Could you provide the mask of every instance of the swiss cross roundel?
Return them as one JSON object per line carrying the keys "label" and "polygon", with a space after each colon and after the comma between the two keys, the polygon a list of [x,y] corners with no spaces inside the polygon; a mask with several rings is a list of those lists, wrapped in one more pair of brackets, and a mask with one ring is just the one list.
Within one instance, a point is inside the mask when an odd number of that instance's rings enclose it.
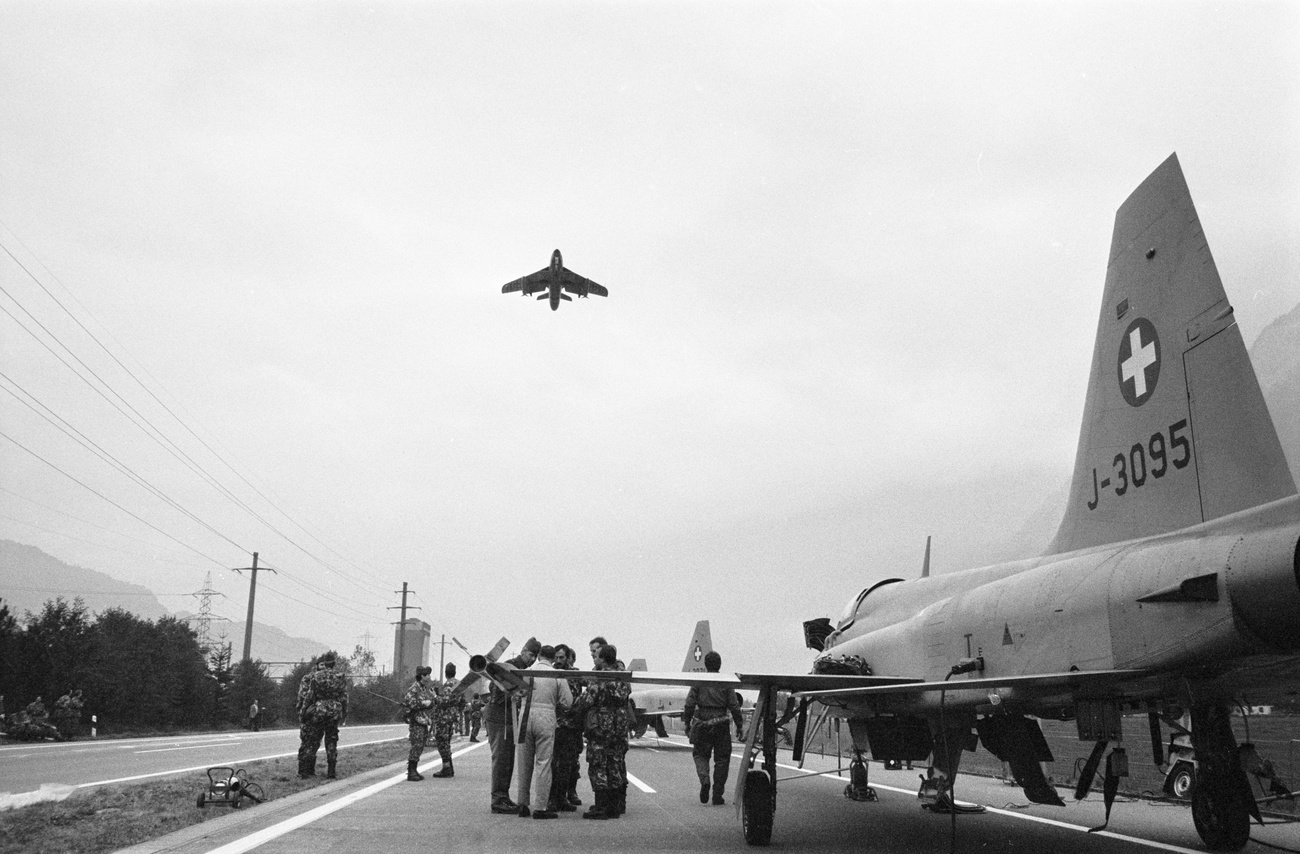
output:
{"label": "swiss cross roundel", "polygon": [[1161,362],[1160,344],[1154,325],[1146,319],[1138,317],[1128,326],[1119,343],[1117,365],[1119,388],[1124,399],[1130,406],[1139,407],[1149,400],[1154,392],[1159,378]]}

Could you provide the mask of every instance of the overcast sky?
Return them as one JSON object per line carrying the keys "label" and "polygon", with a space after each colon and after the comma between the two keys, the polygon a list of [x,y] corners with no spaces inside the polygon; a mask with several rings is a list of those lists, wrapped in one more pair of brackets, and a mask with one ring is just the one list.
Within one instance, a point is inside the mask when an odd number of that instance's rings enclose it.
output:
{"label": "overcast sky", "polygon": [[[280,574],[260,576],[257,619],[350,650],[364,638],[390,663],[396,589],[409,582],[419,617],[478,651],[501,637],[582,644],[599,632],[655,669],[676,669],[696,619],[708,618],[728,668],[806,670],[800,622],[837,613],[868,583],[918,574],[928,533],[938,573],[1000,559],[1024,520],[1056,499],[1073,463],[1115,209],[1171,152],[1177,152],[1246,341],[1300,300],[1300,3],[546,2],[379,3],[19,2],[0,3],[0,428],[0,535],[157,591],[168,608],[188,610],[210,571],[221,615],[243,619],[252,550]],[[557,246],[569,268],[608,287],[611,296],[549,306],[500,291],[503,283],[544,267]],[[166,503],[53,426],[61,419],[175,504]]]}

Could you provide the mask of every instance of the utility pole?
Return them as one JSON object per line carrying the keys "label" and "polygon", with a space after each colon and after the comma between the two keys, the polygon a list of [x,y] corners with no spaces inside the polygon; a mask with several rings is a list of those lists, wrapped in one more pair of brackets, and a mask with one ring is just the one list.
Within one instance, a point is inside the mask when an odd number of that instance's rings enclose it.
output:
{"label": "utility pole", "polygon": [[237,572],[250,571],[250,586],[245,631],[242,661],[251,661],[251,646],[257,573],[263,571],[276,572],[268,567],[258,567],[258,552],[253,552],[252,567],[233,569]]}
{"label": "utility pole", "polygon": [[389,606],[388,610],[401,610],[400,622],[396,624],[399,628],[397,638],[396,660],[394,670],[394,674],[400,686],[403,676],[401,672],[403,665],[406,623],[408,610],[419,610],[419,606],[407,606],[407,595],[416,591],[409,590],[407,582],[403,582],[402,591],[393,591],[402,595],[402,604],[398,606]]}
{"label": "utility pole", "polygon": [[445,671],[445,648],[448,644],[445,634],[442,634],[439,644],[440,648],[440,667],[438,673],[438,679],[443,679]]}

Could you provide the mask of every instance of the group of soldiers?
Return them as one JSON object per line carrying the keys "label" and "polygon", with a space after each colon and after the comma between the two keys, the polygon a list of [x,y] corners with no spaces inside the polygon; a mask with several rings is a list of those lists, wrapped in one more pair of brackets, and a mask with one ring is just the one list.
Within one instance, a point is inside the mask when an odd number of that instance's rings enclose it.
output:
{"label": "group of soldiers", "polygon": [[[582,815],[589,819],[615,819],[625,813],[628,779],[625,761],[630,728],[635,719],[627,681],[583,678],[577,673],[575,652],[568,645],[544,646],[531,637],[518,655],[504,663],[518,671],[528,671],[534,664],[575,673],[572,678],[531,679],[530,692],[508,693],[493,683],[486,705],[470,704],[457,688],[455,664],[446,664],[443,681],[431,680],[432,668],[421,665],[401,702],[409,729],[408,782],[422,781],[418,763],[431,734],[443,765],[433,778],[454,778],[454,766],[450,746],[453,733],[482,708],[491,755],[491,812],[539,819],[554,818],[583,804],[576,791],[583,745],[594,802]],[[299,777],[314,777],[317,751],[324,740],[328,778],[336,777],[338,729],[346,717],[348,701],[346,679],[329,652],[300,683],[297,706],[300,719]],[[709,687],[689,692],[684,717],[691,735],[701,788],[700,801],[721,804],[730,760],[730,723],[741,729],[740,708],[733,691]],[[598,635],[587,644],[595,671],[626,670],[614,646]],[[713,651],[706,658],[707,669],[716,672],[721,659]],[[516,801],[510,798],[512,776],[516,783]],[[709,774],[709,758],[715,760],[712,779]],[[475,741],[478,728],[476,719],[471,739]]]}
{"label": "group of soldiers", "polygon": [[78,732],[84,703],[81,690],[77,689],[64,694],[55,701],[53,715],[49,713],[44,703],[42,696],[38,696],[21,711],[11,716],[5,723],[8,730],[15,733],[21,733],[34,737],[50,737],[60,740],[72,740]]}
{"label": "group of soldiers", "polygon": [[[616,819],[626,811],[628,730],[635,712],[629,706],[630,686],[624,682],[575,678],[535,680],[527,697],[511,697],[494,685],[486,708],[485,721],[492,758],[491,812],[540,819],[554,818],[583,804],[576,792],[582,751],[585,741],[589,780],[596,800],[583,814],[584,819]],[[568,645],[544,646],[531,637],[519,655],[505,663],[522,672],[536,665],[576,671],[576,653]],[[600,636],[588,643],[595,670],[624,670],[615,648]],[[510,799],[511,776],[516,777],[516,800]],[[515,729],[517,719],[525,729],[517,739]]]}

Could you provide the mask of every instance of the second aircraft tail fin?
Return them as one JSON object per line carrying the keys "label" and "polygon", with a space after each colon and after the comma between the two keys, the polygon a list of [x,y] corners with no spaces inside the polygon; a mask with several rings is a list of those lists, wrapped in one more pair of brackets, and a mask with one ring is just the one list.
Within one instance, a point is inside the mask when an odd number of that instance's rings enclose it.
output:
{"label": "second aircraft tail fin", "polygon": [[713,650],[711,639],[710,625],[708,620],[700,620],[696,625],[687,652],[682,669],[683,672],[706,672],[706,668],[703,660],[705,655]]}

